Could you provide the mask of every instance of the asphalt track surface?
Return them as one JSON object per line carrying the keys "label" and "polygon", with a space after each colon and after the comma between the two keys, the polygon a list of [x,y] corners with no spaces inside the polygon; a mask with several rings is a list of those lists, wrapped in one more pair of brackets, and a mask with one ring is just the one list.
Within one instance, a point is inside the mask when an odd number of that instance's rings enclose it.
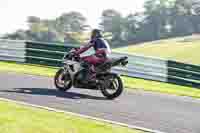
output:
{"label": "asphalt track surface", "polygon": [[63,93],[56,91],[56,90],[53,84],[53,79],[45,77],[35,76],[20,74],[0,72],[0,97],[29,103],[48,107],[72,112],[90,116],[119,122],[131,125],[157,130],[168,133],[200,133],[200,100],[186,97],[173,96],[155,93],[151,93],[142,91],[134,91],[124,92],[118,99],[114,100],[106,100],[99,91],[94,90],[78,89],[71,89],[69,92]]}

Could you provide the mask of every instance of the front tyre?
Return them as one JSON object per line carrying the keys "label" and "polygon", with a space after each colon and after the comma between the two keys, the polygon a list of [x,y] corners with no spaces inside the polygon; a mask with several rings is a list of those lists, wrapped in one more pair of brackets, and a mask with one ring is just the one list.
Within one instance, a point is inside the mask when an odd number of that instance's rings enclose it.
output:
{"label": "front tyre", "polygon": [[60,91],[64,92],[68,90],[72,87],[72,82],[69,74],[65,74],[64,69],[60,69],[56,74],[54,78],[54,83],[57,89]]}
{"label": "front tyre", "polygon": [[99,86],[102,93],[106,98],[111,100],[116,98],[119,97],[122,93],[124,88],[123,87],[123,83],[120,77],[116,74],[109,74],[105,76],[101,82]]}

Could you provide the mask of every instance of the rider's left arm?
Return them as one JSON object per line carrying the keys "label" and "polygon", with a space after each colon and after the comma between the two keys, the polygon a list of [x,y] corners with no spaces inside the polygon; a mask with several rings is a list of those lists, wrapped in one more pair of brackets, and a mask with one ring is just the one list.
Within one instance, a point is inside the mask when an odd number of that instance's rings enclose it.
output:
{"label": "rider's left arm", "polygon": [[77,51],[74,53],[79,54],[80,54],[86,51],[91,48],[94,44],[90,43],[89,44],[81,48]]}

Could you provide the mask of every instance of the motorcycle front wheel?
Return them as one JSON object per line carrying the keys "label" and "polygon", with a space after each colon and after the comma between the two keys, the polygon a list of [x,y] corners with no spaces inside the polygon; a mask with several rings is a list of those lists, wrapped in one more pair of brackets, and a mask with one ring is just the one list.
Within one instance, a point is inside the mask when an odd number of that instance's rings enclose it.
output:
{"label": "motorcycle front wheel", "polygon": [[122,93],[124,88],[123,87],[123,83],[121,79],[117,74],[111,74],[113,73],[106,75],[98,86],[102,93],[107,99],[111,99],[111,100],[116,98],[120,96]]}
{"label": "motorcycle front wheel", "polygon": [[65,73],[64,70],[65,69],[59,69],[54,78],[54,83],[57,89],[60,91],[64,92],[68,90],[72,87],[72,82],[69,74]]}

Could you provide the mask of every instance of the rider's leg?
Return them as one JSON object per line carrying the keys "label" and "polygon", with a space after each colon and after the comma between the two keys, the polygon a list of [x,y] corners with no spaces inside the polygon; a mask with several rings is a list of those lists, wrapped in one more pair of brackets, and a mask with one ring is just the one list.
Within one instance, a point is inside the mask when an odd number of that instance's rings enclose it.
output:
{"label": "rider's leg", "polygon": [[96,56],[92,55],[93,56],[89,56],[83,57],[83,60],[89,63],[94,65],[98,63],[98,58],[97,60]]}
{"label": "rider's leg", "polygon": [[91,78],[89,78],[90,80],[95,79],[96,75],[95,65],[100,64],[98,63],[102,63],[106,60],[103,58],[101,58],[94,55],[91,56],[83,57],[83,60],[91,64],[89,71],[91,72],[89,77]]}

